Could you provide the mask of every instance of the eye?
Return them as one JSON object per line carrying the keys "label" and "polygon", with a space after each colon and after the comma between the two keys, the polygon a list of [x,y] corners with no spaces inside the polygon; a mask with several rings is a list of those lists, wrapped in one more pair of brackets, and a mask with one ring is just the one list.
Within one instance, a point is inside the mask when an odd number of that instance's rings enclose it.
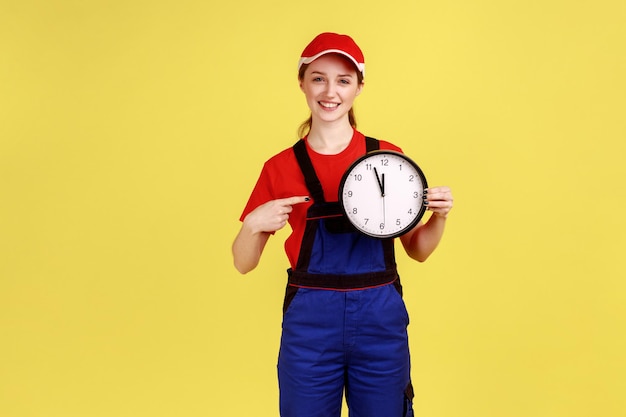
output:
{"label": "eye", "polygon": [[323,78],[321,77],[314,77],[312,81],[315,82],[322,82],[323,80]]}
{"label": "eye", "polygon": [[339,83],[340,82],[342,84],[348,85],[350,84],[350,80],[348,79],[340,79]]}

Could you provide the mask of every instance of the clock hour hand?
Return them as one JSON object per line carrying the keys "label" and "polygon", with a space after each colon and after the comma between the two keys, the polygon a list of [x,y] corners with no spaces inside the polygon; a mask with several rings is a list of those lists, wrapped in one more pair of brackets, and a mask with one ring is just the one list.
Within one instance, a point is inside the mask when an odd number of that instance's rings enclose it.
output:
{"label": "clock hour hand", "polygon": [[384,172],[380,177],[378,174],[376,167],[374,167],[374,172],[376,176],[377,181],[381,192],[381,197],[383,197],[385,196],[384,183]]}

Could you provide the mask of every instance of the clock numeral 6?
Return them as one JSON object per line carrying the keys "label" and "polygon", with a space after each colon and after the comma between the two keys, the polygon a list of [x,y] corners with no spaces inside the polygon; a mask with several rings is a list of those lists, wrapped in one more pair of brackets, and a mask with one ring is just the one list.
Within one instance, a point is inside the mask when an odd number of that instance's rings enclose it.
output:
{"label": "clock numeral 6", "polygon": [[385,227],[385,223],[380,223],[379,227],[382,231]]}

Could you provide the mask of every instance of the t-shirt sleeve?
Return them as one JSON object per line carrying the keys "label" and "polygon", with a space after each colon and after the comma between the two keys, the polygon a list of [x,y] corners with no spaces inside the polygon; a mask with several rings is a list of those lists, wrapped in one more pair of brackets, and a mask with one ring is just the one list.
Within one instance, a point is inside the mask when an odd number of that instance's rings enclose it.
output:
{"label": "t-shirt sleeve", "polygon": [[270,171],[268,163],[265,163],[253,190],[245,207],[243,212],[240,217],[240,221],[243,221],[249,213],[259,206],[271,200],[275,199],[271,179]]}

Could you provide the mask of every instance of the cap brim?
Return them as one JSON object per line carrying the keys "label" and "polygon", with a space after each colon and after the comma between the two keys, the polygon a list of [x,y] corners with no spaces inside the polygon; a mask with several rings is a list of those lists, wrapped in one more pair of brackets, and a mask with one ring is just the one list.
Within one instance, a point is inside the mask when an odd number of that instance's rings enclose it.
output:
{"label": "cap brim", "polygon": [[356,67],[358,71],[364,75],[365,69],[365,63],[360,63],[353,57],[349,54],[341,50],[335,49],[328,49],[330,50],[325,50],[311,57],[301,57],[299,61],[298,69],[300,69],[303,64],[309,64],[320,57],[324,55],[334,53],[342,55],[348,58]]}

